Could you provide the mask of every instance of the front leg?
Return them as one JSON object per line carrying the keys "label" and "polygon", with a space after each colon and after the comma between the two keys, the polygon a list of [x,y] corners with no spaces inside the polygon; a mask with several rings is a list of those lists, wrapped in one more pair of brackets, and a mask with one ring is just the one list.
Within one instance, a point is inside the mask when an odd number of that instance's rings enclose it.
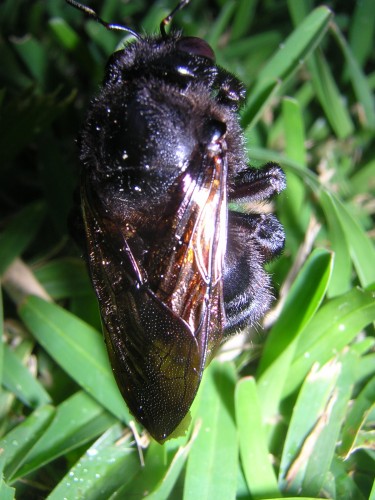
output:
{"label": "front leg", "polygon": [[234,202],[240,201],[247,202],[255,202],[267,200],[284,190],[286,186],[286,179],[283,171],[280,166],[274,163],[268,163],[261,168],[257,169],[250,167],[238,173],[234,180],[234,188],[230,194],[229,201]]}

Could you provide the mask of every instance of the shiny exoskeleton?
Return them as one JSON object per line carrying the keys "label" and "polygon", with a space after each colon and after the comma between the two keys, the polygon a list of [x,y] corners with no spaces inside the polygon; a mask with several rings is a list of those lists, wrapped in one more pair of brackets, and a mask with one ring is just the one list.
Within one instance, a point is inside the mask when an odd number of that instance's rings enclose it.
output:
{"label": "shiny exoskeleton", "polygon": [[177,34],[167,35],[163,32],[159,37],[140,37],[112,55],[108,63],[102,89],[92,102],[81,136],[81,154],[82,170],[80,200],[88,261],[92,280],[99,302],[106,342],[117,383],[132,413],[159,442],[171,434],[188,412],[199,386],[203,371],[226,335],[234,333],[258,320],[268,308],[271,300],[270,279],[263,269],[264,264],[281,253],[284,243],[284,231],[274,215],[228,210],[228,202],[234,202],[239,206],[268,199],[285,188],[285,177],[279,166],[270,163],[258,170],[248,167],[237,112],[244,100],[244,86],[234,76],[215,64],[213,51],[204,40]]}

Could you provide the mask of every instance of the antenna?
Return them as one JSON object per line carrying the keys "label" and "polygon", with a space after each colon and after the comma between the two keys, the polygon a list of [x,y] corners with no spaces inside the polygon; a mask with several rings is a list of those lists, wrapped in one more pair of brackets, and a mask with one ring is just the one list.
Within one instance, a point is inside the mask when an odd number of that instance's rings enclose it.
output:
{"label": "antenna", "polygon": [[160,31],[161,33],[163,38],[165,38],[168,36],[165,30],[165,28],[172,20],[176,14],[178,12],[184,8],[190,1],[191,0],[180,0],[180,1],[170,14],[161,21],[160,27]]}
{"label": "antenna", "polygon": [[[75,8],[84,12],[87,16],[92,18],[109,30],[116,31],[124,31],[129,33],[137,39],[141,39],[141,36],[136,32],[130,28],[125,26],[120,25],[111,23],[108,23],[101,19],[95,11],[89,7],[78,2],[74,0],[64,0],[69,4]],[[185,0],[185,4],[189,2]],[[168,18],[174,13],[172,12]]]}

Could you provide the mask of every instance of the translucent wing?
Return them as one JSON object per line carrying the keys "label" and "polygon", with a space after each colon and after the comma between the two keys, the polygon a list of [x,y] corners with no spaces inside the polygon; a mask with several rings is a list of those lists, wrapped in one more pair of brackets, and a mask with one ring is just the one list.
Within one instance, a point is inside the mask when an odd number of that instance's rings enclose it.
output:
{"label": "translucent wing", "polygon": [[[224,321],[222,274],[226,240],[227,211],[226,196],[226,157],[219,155],[206,155],[204,161],[182,173],[168,194],[168,203],[163,207],[152,207],[146,216],[134,213],[127,207],[113,215],[98,197],[87,181],[82,182],[82,206],[91,276],[99,301],[108,351],[118,385],[132,413],[149,431],[155,439],[162,441],[176,428],[188,411],[196,394],[204,367],[221,340]],[[160,216],[150,216],[159,212]]]}

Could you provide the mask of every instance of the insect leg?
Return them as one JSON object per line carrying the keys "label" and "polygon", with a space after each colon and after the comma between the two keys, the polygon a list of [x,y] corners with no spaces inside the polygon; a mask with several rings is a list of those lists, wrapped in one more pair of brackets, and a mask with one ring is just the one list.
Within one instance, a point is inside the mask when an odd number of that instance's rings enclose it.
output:
{"label": "insect leg", "polygon": [[236,177],[234,182],[236,186],[230,196],[230,202],[239,201],[255,202],[265,200],[270,198],[284,190],[286,186],[285,174],[277,164],[273,163],[268,163],[261,168],[257,169],[250,167],[245,170],[240,172]]}
{"label": "insect leg", "polygon": [[274,215],[270,214],[253,214],[230,211],[228,219],[228,237],[227,250],[225,258],[223,281],[224,298],[226,318],[225,336],[234,333],[247,325],[256,323],[269,307],[272,299],[272,294],[270,290],[270,278],[263,268],[264,264],[280,254],[284,246],[284,230]]}

